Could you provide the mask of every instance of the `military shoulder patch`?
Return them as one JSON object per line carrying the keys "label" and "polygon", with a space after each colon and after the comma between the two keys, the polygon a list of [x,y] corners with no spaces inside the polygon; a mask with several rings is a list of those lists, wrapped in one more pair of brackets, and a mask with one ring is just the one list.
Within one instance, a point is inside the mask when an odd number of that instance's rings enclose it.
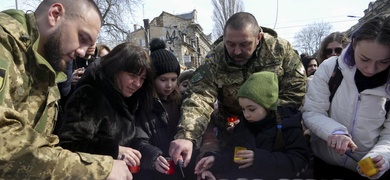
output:
{"label": "military shoulder patch", "polygon": [[204,78],[205,78],[209,71],[209,66],[205,64],[204,64],[200,66],[194,73],[193,77],[191,79],[191,83],[195,83],[198,82]]}
{"label": "military shoulder patch", "polygon": [[191,83],[195,83],[201,80],[202,78],[203,80],[203,76],[201,72],[196,72],[191,79]]}

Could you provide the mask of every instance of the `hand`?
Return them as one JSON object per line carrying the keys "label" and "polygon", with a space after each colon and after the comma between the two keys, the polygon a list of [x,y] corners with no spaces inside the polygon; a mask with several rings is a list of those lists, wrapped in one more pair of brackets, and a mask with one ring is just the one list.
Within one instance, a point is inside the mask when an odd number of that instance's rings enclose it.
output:
{"label": "hand", "polygon": [[251,150],[241,150],[237,152],[235,156],[237,158],[244,158],[240,160],[235,160],[234,162],[240,165],[239,168],[240,169],[248,167],[252,165],[253,165],[254,157],[254,152]]}
{"label": "hand", "polygon": [[346,151],[346,150],[351,149],[353,153],[358,147],[357,146],[352,140],[349,136],[341,134],[337,134],[339,135],[329,135],[328,138],[327,142],[329,147],[335,149],[337,153],[341,154],[339,155],[344,155]]}
{"label": "hand", "polygon": [[213,156],[206,156],[208,157],[204,157],[196,164],[194,173],[199,175],[200,174],[201,174],[207,170],[207,169],[211,168],[214,163],[215,159],[215,157]]}
{"label": "hand", "polygon": [[186,167],[190,161],[191,159],[193,149],[193,145],[192,141],[185,139],[177,139],[170,142],[169,154],[172,158],[176,165],[179,159],[183,159],[184,160],[184,164],[183,167]]}
{"label": "hand", "polygon": [[197,180],[216,180],[215,176],[209,171],[205,171],[203,172],[197,176]]}
{"label": "hand", "polygon": [[[141,153],[137,150],[128,147],[120,146],[119,145],[119,149],[118,158],[120,160],[124,160],[125,161],[127,165],[132,166],[138,166],[140,165]],[[123,159],[122,158],[123,155]]]}
{"label": "hand", "polygon": [[75,69],[72,74],[72,83],[77,83],[80,78],[81,80],[81,77],[84,73],[84,67],[76,69]]}
{"label": "hand", "polygon": [[234,125],[232,126],[227,126],[227,132],[232,133],[233,133],[234,129],[234,127],[241,121],[238,119],[234,121],[233,122]]}
{"label": "hand", "polygon": [[[385,172],[389,170],[390,166],[389,167],[389,162],[387,162],[384,158],[383,160],[383,156],[379,155],[373,158],[372,159],[374,163],[376,168],[378,169],[378,173],[370,177],[367,178],[371,179],[379,179]],[[363,172],[362,173],[359,167],[359,172],[362,176],[366,177]]]}
{"label": "hand", "polygon": [[166,174],[169,169],[169,165],[170,166],[168,162],[163,156],[159,156],[154,163],[155,167],[155,168],[158,172]]}
{"label": "hand", "polygon": [[112,170],[107,178],[107,180],[115,180],[122,179],[131,180],[133,179],[132,175],[128,169],[124,161],[118,160],[114,160]]}
{"label": "hand", "polygon": [[388,169],[389,171],[390,166],[389,168],[389,163],[385,161],[386,160],[382,157],[384,156],[379,155],[377,156],[372,159],[375,165],[375,166],[379,171],[380,173],[381,171],[386,172]]}

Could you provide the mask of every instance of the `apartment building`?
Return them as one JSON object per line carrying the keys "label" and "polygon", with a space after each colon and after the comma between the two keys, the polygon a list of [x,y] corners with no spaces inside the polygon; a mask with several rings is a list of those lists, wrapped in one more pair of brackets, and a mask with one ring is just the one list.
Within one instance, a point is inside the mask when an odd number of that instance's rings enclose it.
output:
{"label": "apartment building", "polygon": [[129,35],[128,40],[142,46],[146,49],[149,49],[148,44],[151,38],[159,38],[165,41],[169,50],[176,55],[180,64],[185,66],[188,68],[197,68],[203,61],[207,53],[210,49],[212,41],[211,34],[207,35],[203,33],[203,30],[197,20],[197,11],[195,10],[188,13],[174,15],[163,11],[161,14],[150,21],[148,19],[144,19],[144,26],[134,25],[134,30]]}

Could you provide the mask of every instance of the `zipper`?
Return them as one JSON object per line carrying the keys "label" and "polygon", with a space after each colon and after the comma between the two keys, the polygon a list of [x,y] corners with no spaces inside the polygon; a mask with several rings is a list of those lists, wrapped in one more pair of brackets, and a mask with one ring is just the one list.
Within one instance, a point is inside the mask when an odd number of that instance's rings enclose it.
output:
{"label": "zipper", "polygon": [[356,100],[356,103],[353,116],[352,123],[351,132],[350,130],[351,134],[350,132],[351,136],[351,140],[354,135],[354,132],[357,119],[357,112],[359,108],[361,101],[361,94],[359,93]]}
{"label": "zipper", "polygon": [[[353,139],[354,135],[354,132],[357,119],[357,112],[359,108],[361,101],[361,93],[359,93],[355,101],[356,102],[355,105],[354,109],[353,113],[354,111],[352,122],[352,126],[350,130],[350,133],[351,137],[349,138]],[[345,167],[348,160],[348,157],[346,156],[345,155],[344,165]]]}
{"label": "zipper", "polygon": [[159,104],[164,110],[164,112],[166,115],[167,122],[166,122],[168,126],[168,130],[169,128],[169,115],[167,111],[163,105],[163,104],[160,99],[159,97],[157,100]]}

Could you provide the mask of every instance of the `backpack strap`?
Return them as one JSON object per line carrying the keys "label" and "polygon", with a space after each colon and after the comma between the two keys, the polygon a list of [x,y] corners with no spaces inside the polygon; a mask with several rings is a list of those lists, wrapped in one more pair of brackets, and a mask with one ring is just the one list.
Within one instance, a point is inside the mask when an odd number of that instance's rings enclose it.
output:
{"label": "backpack strap", "polygon": [[338,59],[336,59],[336,64],[334,68],[333,72],[329,80],[328,84],[331,95],[329,97],[329,101],[331,102],[333,98],[335,93],[340,85],[343,78],[343,76],[339,67]]}
{"label": "backpack strap", "polygon": [[[333,98],[335,93],[340,85],[343,78],[343,76],[339,67],[338,59],[336,59],[336,64],[334,68],[333,72],[329,80],[328,84],[331,95],[329,97],[329,102],[331,102]],[[390,100],[388,99],[385,104],[385,109],[387,113],[386,112],[385,118],[387,119],[387,114],[389,112],[390,108]]]}

